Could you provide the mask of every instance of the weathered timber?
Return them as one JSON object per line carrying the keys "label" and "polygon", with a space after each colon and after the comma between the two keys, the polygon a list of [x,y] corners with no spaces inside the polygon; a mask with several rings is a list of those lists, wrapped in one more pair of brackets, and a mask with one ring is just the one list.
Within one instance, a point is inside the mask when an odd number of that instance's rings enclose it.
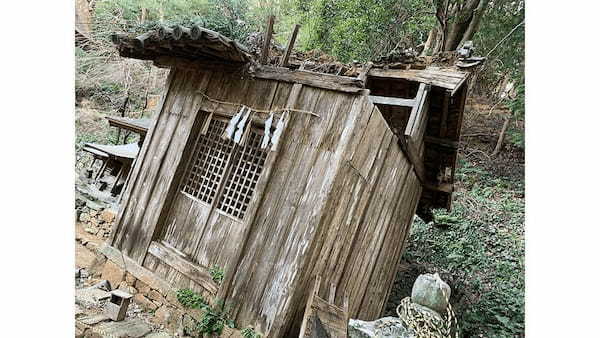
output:
{"label": "weathered timber", "polygon": [[369,97],[372,102],[376,104],[397,106],[412,107],[415,105],[415,99],[410,99],[400,98],[390,97],[380,96],[370,95]]}
{"label": "weathered timber", "polygon": [[321,298],[318,294],[321,283],[321,277],[317,276],[315,280],[308,299],[300,331],[299,337],[334,338],[347,338],[348,312],[348,305],[346,296],[344,303],[341,307],[334,304],[335,294],[335,285],[331,284],[329,293],[328,300]]}
{"label": "weathered timber", "polygon": [[451,90],[451,93],[454,93],[461,87],[468,76],[468,73],[464,72],[449,71],[432,69],[416,70],[386,69],[376,68],[372,68],[367,75],[370,77],[376,77],[398,79],[402,79],[433,85]]}
{"label": "weathered timber", "polygon": [[266,31],[264,35],[264,40],[259,59],[260,64],[266,64],[268,60],[270,47],[271,46],[271,42],[273,31],[273,25],[275,20],[275,16],[271,14],[268,18]]}
{"label": "weathered timber", "polygon": [[172,267],[186,276],[203,287],[212,294],[217,294],[218,286],[212,279],[208,270],[190,262],[184,254],[172,247],[167,243],[152,242],[148,250],[148,252],[168,265]]}
{"label": "weathered timber", "polygon": [[372,62],[368,62],[363,68],[359,74],[358,77],[359,80],[363,81],[363,83],[365,82],[369,72],[373,66],[373,64]]}
{"label": "weathered timber", "polygon": [[287,67],[287,62],[288,64],[289,57],[293,49],[295,42],[300,26],[299,24],[295,24],[291,35],[287,45],[284,51],[283,57],[282,58],[279,64],[280,67]]}
{"label": "weathered timber", "polygon": [[440,125],[440,130],[439,137],[442,138],[446,137],[447,131],[447,121],[448,117],[449,105],[451,95],[451,91],[446,91],[443,98],[443,104],[441,120]]}
{"label": "weathered timber", "polygon": [[286,68],[266,66],[260,66],[250,71],[250,75],[257,78],[274,80],[292,83],[298,83],[318,88],[328,89],[342,92],[357,93],[363,90],[363,82],[356,78],[335,75],[301,70],[290,70]]}

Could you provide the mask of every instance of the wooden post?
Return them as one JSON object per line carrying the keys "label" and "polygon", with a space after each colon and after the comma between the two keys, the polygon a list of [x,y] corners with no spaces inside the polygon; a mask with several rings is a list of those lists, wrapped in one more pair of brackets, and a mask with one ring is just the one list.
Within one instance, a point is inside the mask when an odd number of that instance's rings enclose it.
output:
{"label": "wooden post", "polygon": [[275,18],[273,14],[268,17],[267,26],[267,30],[264,39],[263,47],[261,53],[260,58],[259,60],[260,64],[266,64],[268,60],[270,45],[271,40],[273,32],[273,26]]}
{"label": "wooden post", "polygon": [[293,49],[295,42],[300,26],[299,24],[295,24],[294,28],[293,29],[292,34],[287,45],[282,59],[280,63],[281,68],[282,67],[286,67],[289,59],[290,54]]}
{"label": "wooden post", "polygon": [[445,138],[447,133],[447,120],[451,94],[450,91],[446,90],[444,94],[443,102],[442,115],[440,125],[440,132],[439,137],[441,138]]}

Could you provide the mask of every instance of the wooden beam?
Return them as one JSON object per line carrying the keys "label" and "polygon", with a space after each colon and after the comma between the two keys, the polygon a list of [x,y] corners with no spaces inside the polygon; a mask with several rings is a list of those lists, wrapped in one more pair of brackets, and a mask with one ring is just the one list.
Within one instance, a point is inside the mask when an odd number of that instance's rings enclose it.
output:
{"label": "wooden beam", "polygon": [[369,97],[371,101],[375,104],[388,105],[392,106],[396,106],[413,107],[415,103],[415,99],[410,99],[391,97],[380,96],[370,95]]}
{"label": "wooden beam", "polygon": [[257,66],[253,69],[249,70],[249,75],[257,78],[275,80],[293,83],[297,83],[314,87],[352,93],[356,93],[364,90],[363,87],[364,82],[356,78],[323,73],[314,72],[302,70],[291,70],[286,68],[267,66]]}
{"label": "wooden beam", "polygon": [[452,149],[454,150],[458,149],[458,145],[459,145],[458,141],[454,141],[452,140],[435,137],[430,136],[426,136],[425,135],[424,140],[426,143],[433,144]]}
{"label": "wooden beam", "polygon": [[156,289],[165,294],[171,295],[170,299],[176,299],[174,290],[168,282],[156,276],[156,274],[140,265],[135,261],[122,253],[117,249],[105,243],[100,248],[100,252],[117,265],[133,275],[136,278],[140,280],[154,289]]}
{"label": "wooden beam", "polygon": [[153,61],[154,65],[160,68],[169,68],[174,67],[189,70],[208,70],[206,69],[216,70],[216,69],[228,72],[239,71],[244,65],[244,63],[235,63],[224,61],[219,61],[203,60],[199,59],[195,60],[189,60],[184,58],[169,56],[158,56]]}
{"label": "wooden beam", "polygon": [[458,90],[470,73],[429,68],[422,70],[412,70],[390,69],[372,68],[369,72],[368,77],[376,77],[400,79],[411,81],[424,83],[454,91]]}
{"label": "wooden beam", "polygon": [[448,90],[444,92],[443,103],[442,114],[440,124],[440,132],[439,134],[440,138],[444,138],[446,136],[447,132],[447,122],[451,92]]}
{"label": "wooden beam", "polygon": [[416,150],[412,144],[407,139],[403,134],[398,137],[398,143],[400,147],[403,152],[407,157],[409,161],[413,166],[413,168],[417,177],[422,185],[425,181],[425,169],[423,164],[418,155]]}
{"label": "wooden beam", "polygon": [[268,60],[269,52],[273,30],[273,26],[275,18],[274,15],[270,15],[268,18],[267,24],[267,28],[266,33],[264,37],[263,45],[260,56],[259,60],[260,64],[266,64]]}
{"label": "wooden beam", "polygon": [[290,54],[293,49],[295,42],[300,26],[299,24],[296,24],[293,29],[292,34],[285,49],[283,57],[279,65],[282,67],[286,67],[289,59]]}
{"label": "wooden beam", "polygon": [[418,91],[414,100],[414,104],[412,107],[407,125],[403,134],[408,136],[412,135],[412,131],[422,107],[422,103],[425,92],[426,85],[422,83],[419,86]]}
{"label": "wooden beam", "polygon": [[212,279],[209,272],[204,268],[197,265],[188,260],[186,256],[175,248],[168,246],[165,242],[161,243],[154,241],[149,246],[148,252],[164,263],[181,273],[204,288],[213,295],[217,293],[218,289],[218,286]]}

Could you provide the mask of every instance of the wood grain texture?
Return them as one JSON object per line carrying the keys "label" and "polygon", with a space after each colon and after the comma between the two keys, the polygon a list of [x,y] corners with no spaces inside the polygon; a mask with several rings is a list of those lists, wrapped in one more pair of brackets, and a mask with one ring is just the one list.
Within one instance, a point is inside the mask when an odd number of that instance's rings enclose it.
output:
{"label": "wood grain texture", "polygon": [[200,267],[187,259],[186,255],[165,243],[151,242],[148,252],[158,259],[172,268],[178,271],[201,286],[205,289],[213,294],[216,294],[218,287],[211,277],[207,270]]}
{"label": "wood grain texture", "polygon": [[364,90],[364,82],[356,78],[301,70],[291,70],[287,68],[267,66],[263,65],[250,70],[250,75],[257,78],[274,80],[293,83],[298,83],[314,87],[333,90],[341,92],[356,93]]}
{"label": "wood grain texture", "polygon": [[468,76],[466,72],[451,71],[429,68],[421,70],[412,70],[390,69],[372,68],[369,72],[368,77],[374,77],[400,79],[424,83],[444,88],[451,90],[451,92],[460,88]]}
{"label": "wood grain texture", "polygon": [[[421,191],[420,183],[409,160],[380,110],[369,100],[368,93],[344,93],[303,84],[248,77],[242,73],[196,72],[183,68],[174,75],[153,135],[149,133],[147,154],[139,169],[115,238],[115,247],[175,288],[190,287],[213,299],[220,298],[232,306],[231,315],[239,327],[252,326],[269,338],[298,335],[315,275],[321,276],[323,283],[316,290],[310,306],[326,326],[341,324],[339,309],[347,305],[346,316],[370,319],[381,311],[391,283]],[[198,91],[213,98],[266,110],[286,107],[313,112],[318,116],[297,111],[286,112],[284,133],[275,151],[270,151],[266,158],[264,169],[243,219],[234,218],[180,190],[185,170],[191,163],[191,150],[208,118],[223,114],[231,117],[239,107],[208,100]],[[225,277],[221,286],[212,285],[206,271],[215,264],[224,269]],[[412,136],[422,141],[421,133],[428,120],[418,115],[413,121]],[[269,114],[257,114],[251,123],[261,123]],[[423,142],[419,142],[414,151],[421,155]],[[283,118],[279,111],[274,118]]]}

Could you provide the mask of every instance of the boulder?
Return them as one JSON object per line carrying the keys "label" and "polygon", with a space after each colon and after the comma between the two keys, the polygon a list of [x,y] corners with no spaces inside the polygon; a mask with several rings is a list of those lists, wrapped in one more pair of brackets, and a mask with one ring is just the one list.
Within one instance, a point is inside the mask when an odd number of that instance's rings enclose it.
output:
{"label": "boulder", "polygon": [[447,283],[444,282],[437,273],[433,274],[424,274],[419,276],[415,282],[412,289],[411,298],[412,302],[426,307],[440,313],[445,313],[448,305],[448,300],[451,294],[451,290]]}
{"label": "boulder", "polygon": [[348,338],[385,338],[387,337],[392,338],[416,338],[416,334],[409,328],[405,327],[403,322],[399,318],[393,317],[385,317],[369,322],[360,320],[350,319],[348,326]]}
{"label": "boulder", "polygon": [[152,311],[157,309],[159,307],[156,305],[150,300],[141,294],[139,293],[134,295],[133,300],[143,308],[148,311]]}
{"label": "boulder", "polygon": [[104,265],[101,276],[102,278],[108,280],[112,289],[116,289],[120,284],[120,282],[124,280],[125,275],[125,271],[120,267],[108,259]]}
{"label": "boulder", "polygon": [[148,293],[147,297],[156,303],[162,304],[161,305],[166,303],[166,301],[162,295],[156,290],[152,290]]}
{"label": "boulder", "polygon": [[151,288],[146,284],[140,280],[136,280],[134,285],[135,287],[139,292],[143,294],[147,294],[150,292]]}
{"label": "boulder", "polygon": [[151,321],[159,325],[163,325],[169,330],[173,331],[177,329],[178,323],[183,313],[175,308],[169,307],[165,305],[158,308],[152,317]]}
{"label": "boulder", "polygon": [[108,209],[104,209],[100,214],[100,219],[105,222],[108,223],[112,223],[114,220],[116,216],[114,212]]}
{"label": "boulder", "polygon": [[128,272],[126,275],[125,279],[128,284],[128,285],[133,286],[136,280],[136,279],[132,274]]}

